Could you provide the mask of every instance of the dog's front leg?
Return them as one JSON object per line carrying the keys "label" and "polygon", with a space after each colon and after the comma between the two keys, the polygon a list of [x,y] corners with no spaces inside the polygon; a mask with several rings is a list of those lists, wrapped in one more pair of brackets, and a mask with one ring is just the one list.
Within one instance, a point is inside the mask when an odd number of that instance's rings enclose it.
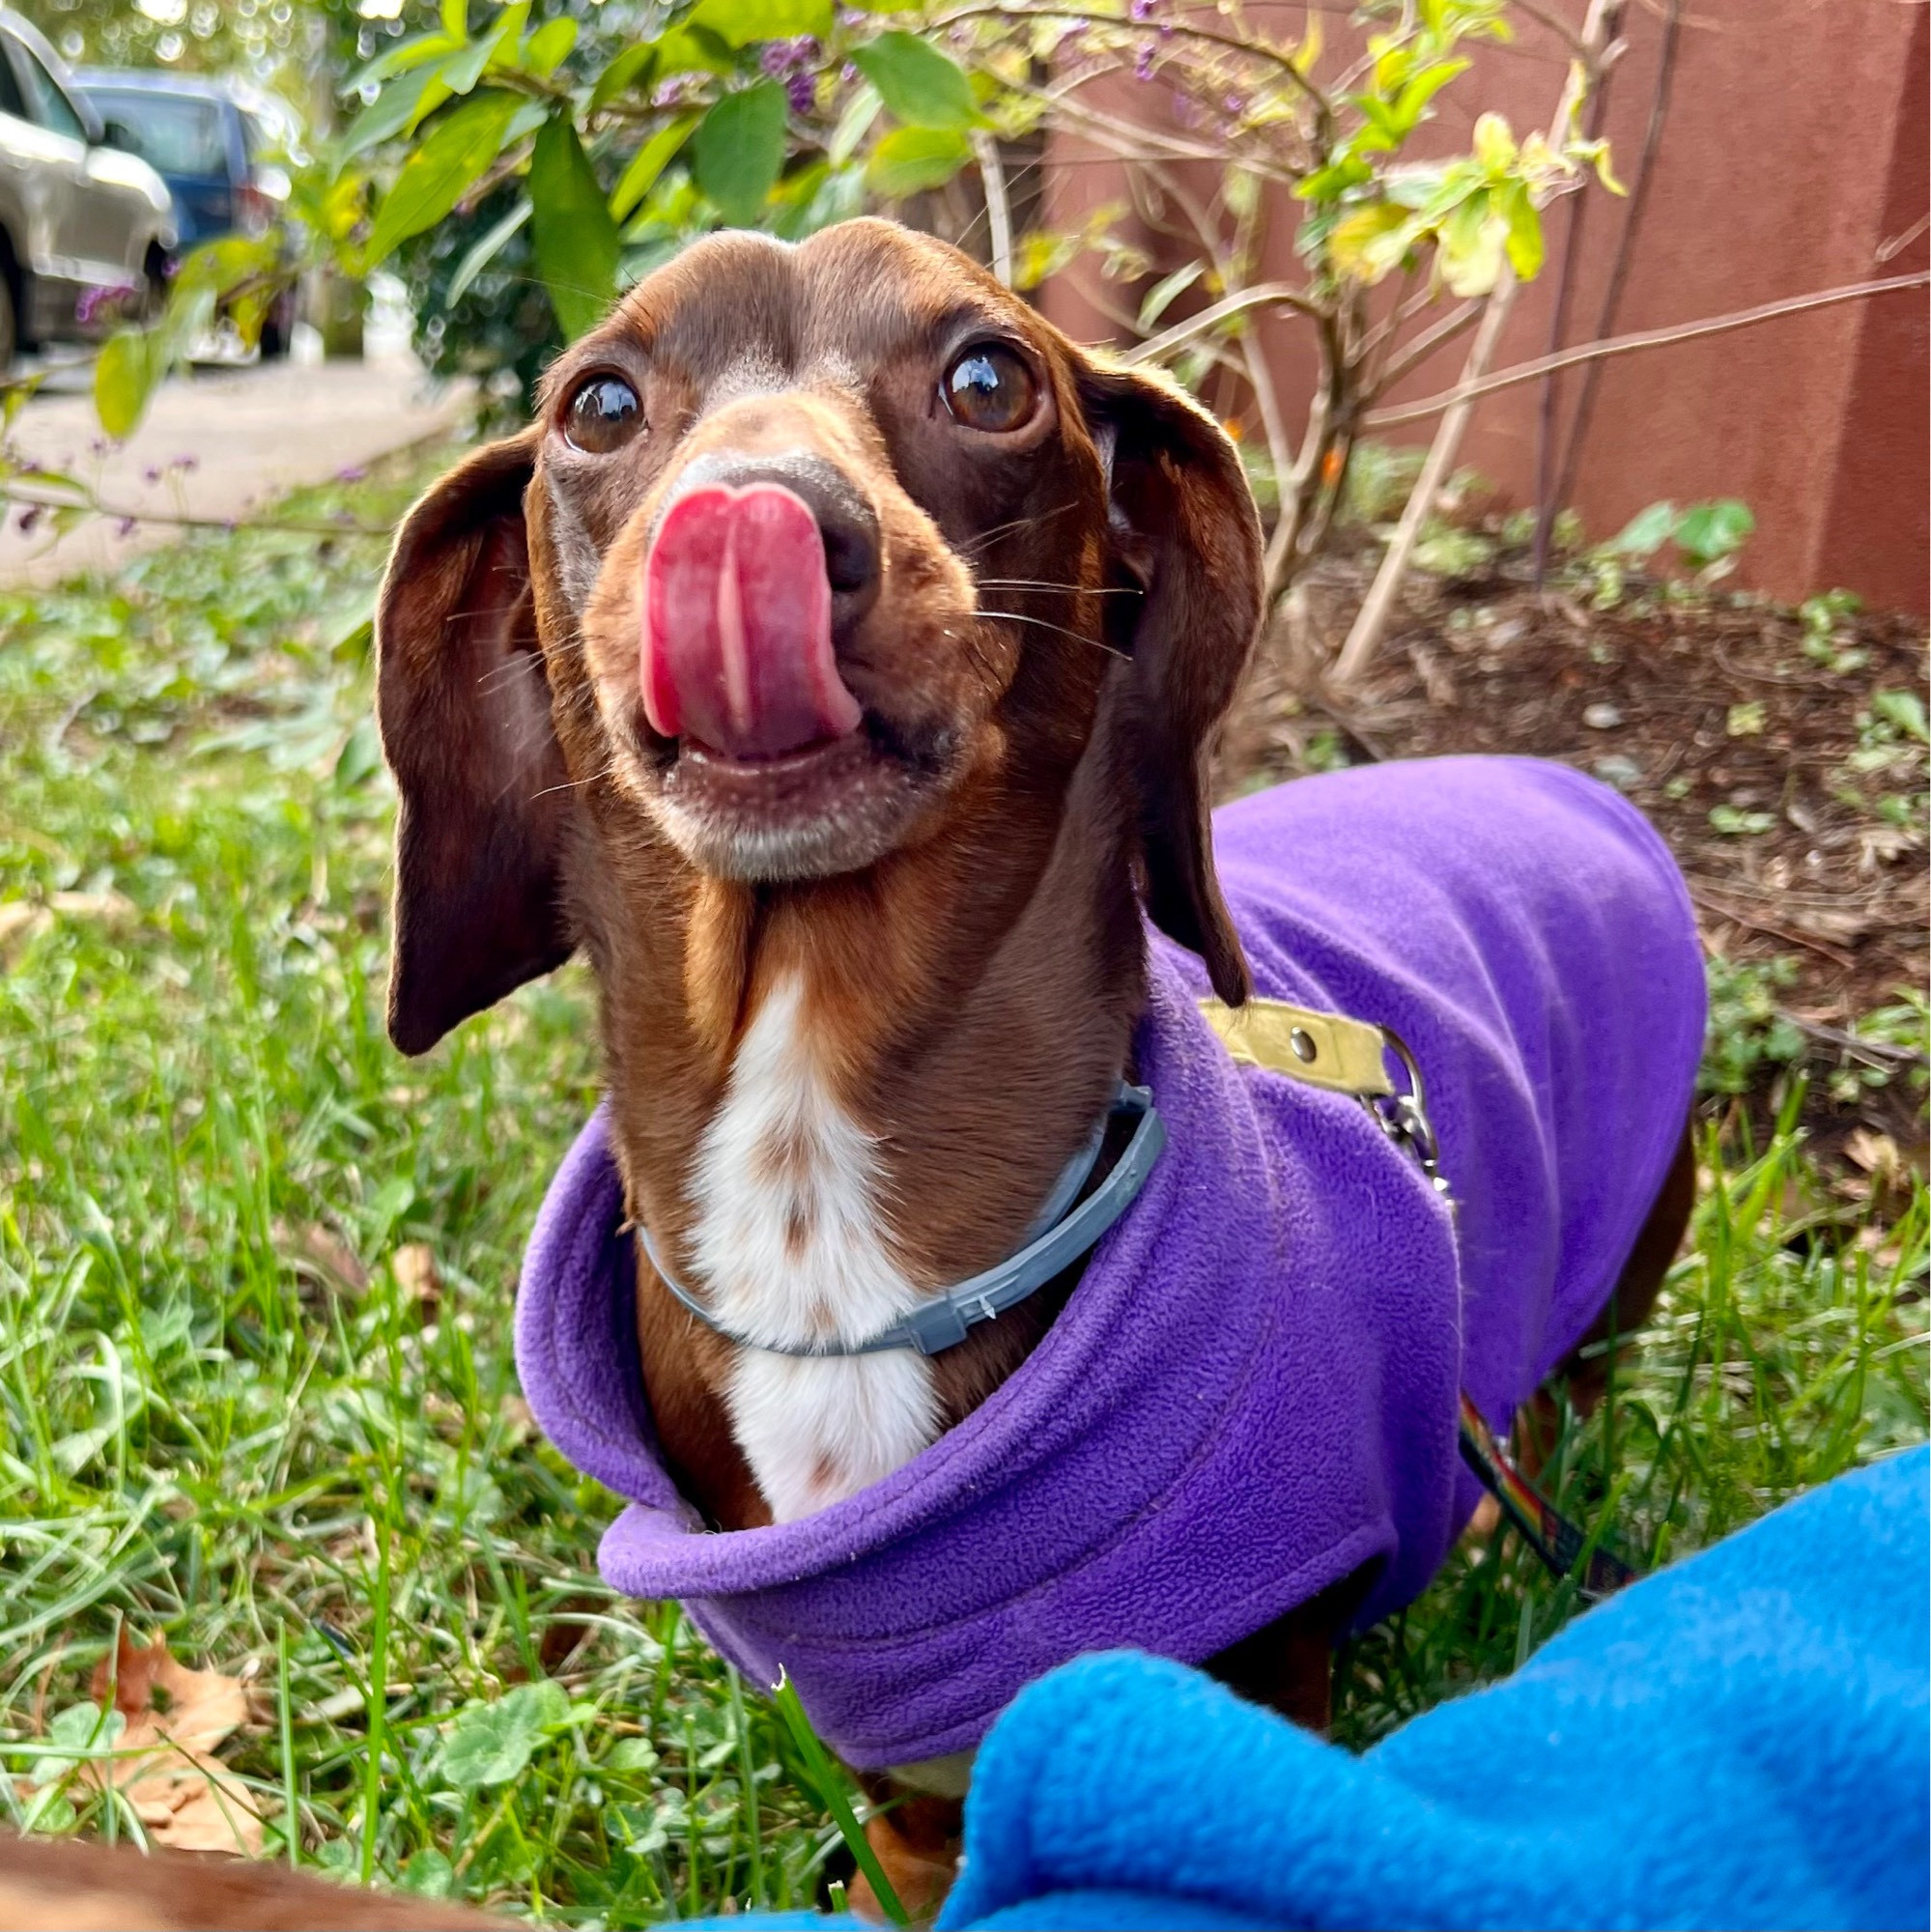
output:
{"label": "dog's front leg", "polygon": [[[873,1808],[865,1828],[866,1840],[899,1901],[915,1924],[927,1924],[934,1918],[955,1876],[962,1831],[963,1799],[910,1789],[887,1774],[861,1774],[860,1781]],[[886,1914],[862,1871],[848,1888],[852,1910],[867,1919],[885,1923]]]}

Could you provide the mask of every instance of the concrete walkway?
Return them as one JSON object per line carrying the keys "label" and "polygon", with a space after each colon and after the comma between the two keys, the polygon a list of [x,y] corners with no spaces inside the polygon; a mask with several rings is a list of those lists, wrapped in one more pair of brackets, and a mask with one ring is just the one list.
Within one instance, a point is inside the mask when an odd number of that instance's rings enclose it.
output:
{"label": "concrete walkway", "polygon": [[[141,427],[126,444],[110,449],[101,439],[85,370],[61,371],[16,417],[10,440],[22,455],[88,481],[116,510],[230,519],[264,508],[291,487],[321,482],[458,426],[469,404],[468,386],[435,390],[412,361],[392,355],[361,362],[285,363],[198,372],[171,380],[156,396]],[[128,529],[115,518],[91,518],[56,540],[42,526],[23,533],[14,509],[0,531],[0,584],[46,584],[88,570],[111,569],[132,555],[172,541],[180,532],[168,524],[138,523]]]}

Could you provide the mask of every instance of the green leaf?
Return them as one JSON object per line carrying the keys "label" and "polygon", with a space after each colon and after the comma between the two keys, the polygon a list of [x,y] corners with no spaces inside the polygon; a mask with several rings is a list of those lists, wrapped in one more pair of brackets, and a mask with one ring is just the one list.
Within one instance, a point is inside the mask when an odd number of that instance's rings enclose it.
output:
{"label": "green leaf", "polygon": [[1174,300],[1207,270],[1207,264],[1196,259],[1157,282],[1142,301],[1136,320],[1136,327],[1142,332],[1150,331]]}
{"label": "green leaf", "polygon": [[696,128],[701,117],[694,112],[674,118],[650,137],[635,154],[612,192],[609,206],[612,219],[621,223],[645,196]]}
{"label": "green leaf", "polygon": [[1473,128],[1472,151],[1476,161],[1491,175],[1498,175],[1513,167],[1518,157],[1519,149],[1506,119],[1493,111],[1481,114]]}
{"label": "green leaf", "polygon": [[758,42],[810,35],[822,42],[830,39],[833,23],[833,0],[701,0],[687,17],[687,25],[715,32],[729,47],[738,48]]}
{"label": "green leaf", "polygon": [[1507,183],[1495,192],[1494,208],[1507,224],[1506,250],[1511,267],[1521,281],[1533,280],[1545,260],[1545,242],[1542,219],[1525,184],[1519,180]]}
{"label": "green leaf", "polygon": [[1756,525],[1747,504],[1730,497],[1692,506],[1685,512],[1674,531],[1674,541],[1687,559],[1698,569],[1735,554],[1747,541]]}
{"label": "green leaf", "polygon": [[902,31],[891,29],[852,53],[853,64],[870,80],[893,114],[909,127],[943,129],[962,129],[971,126],[977,115],[968,78],[955,62],[928,42]]}
{"label": "green leaf", "polygon": [[1294,192],[1298,198],[1314,201],[1329,201],[1337,199],[1350,188],[1364,185],[1373,178],[1373,170],[1369,163],[1350,155],[1312,172],[1296,185]]}
{"label": "green leaf", "polygon": [[525,1772],[547,1727],[568,1719],[568,1700],[560,1687],[548,1680],[514,1687],[494,1703],[469,1707],[458,1717],[442,1744],[440,1762],[443,1781],[457,1789],[470,1789],[511,1782]]}
{"label": "green leaf", "polygon": [[467,0],[440,0],[440,17],[444,32],[455,44],[462,45],[468,41],[467,10]]}
{"label": "green leaf", "polygon": [[155,336],[137,329],[119,329],[104,346],[96,363],[94,388],[97,413],[104,433],[116,440],[126,438],[138,426],[161,372]]}
{"label": "green leaf", "polygon": [[533,34],[523,51],[520,64],[525,71],[538,78],[548,79],[573,49],[578,39],[579,25],[575,17],[560,15],[548,21]]}
{"label": "green leaf", "polygon": [[1463,298],[1486,295],[1493,291],[1503,271],[1509,231],[1507,222],[1494,211],[1492,195],[1486,189],[1476,189],[1452,210],[1436,233],[1443,279],[1453,294]]}
{"label": "green leaf", "polygon": [[611,62],[595,84],[588,104],[588,111],[593,114],[622,94],[651,78],[659,50],[654,41],[628,47]]}
{"label": "green leaf", "polygon": [[471,246],[459,265],[442,298],[444,311],[454,307],[481,272],[508,242],[531,218],[531,204],[525,198]]}
{"label": "green leaf", "polygon": [[373,269],[404,240],[440,222],[466,191],[486,172],[505,145],[525,102],[520,96],[493,90],[469,100],[440,121],[410,157],[377,212],[368,245],[367,267]]}
{"label": "green leaf", "polygon": [[399,133],[447,97],[448,90],[438,68],[426,65],[389,83],[357,116],[344,135],[340,152],[346,160]]}
{"label": "green leaf", "polygon": [[896,199],[944,185],[971,159],[971,144],[962,132],[939,128],[905,127],[889,131],[874,147],[866,170],[866,182],[875,192],[889,199]]}
{"label": "green leaf", "polygon": [[1372,285],[1387,273],[1400,260],[1406,245],[1397,245],[1398,240],[1408,232],[1412,218],[1406,211],[1387,203],[1376,203],[1352,210],[1336,221],[1328,239],[1328,255],[1335,273]]}
{"label": "green leaf", "polygon": [[496,63],[507,41],[513,43],[521,34],[529,11],[529,0],[517,0],[517,4],[506,8],[495,30],[475,40],[441,65],[440,77],[453,96],[469,95],[487,67]]}
{"label": "green leaf", "polygon": [[878,92],[867,80],[855,89],[840,114],[826,151],[828,159],[834,167],[842,167],[858,150],[883,104]]}
{"label": "green leaf", "polygon": [[1402,87],[1394,107],[1394,118],[1405,132],[1411,132],[1420,122],[1427,107],[1435,93],[1468,68],[1470,63],[1466,58],[1457,57],[1434,63],[1412,74]]}
{"label": "green leaf", "polygon": [[710,108],[694,135],[694,158],[696,183],[731,225],[748,226],[755,222],[781,169],[785,152],[786,101],[783,89],[776,80],[765,80],[748,89],[724,96]]}
{"label": "green leaf", "polygon": [[614,298],[618,249],[617,229],[602,188],[578,137],[566,108],[547,120],[537,135],[528,177],[528,192],[534,213],[532,232],[536,265],[567,338],[574,340],[597,325]]}
{"label": "green leaf", "polygon": [[1871,699],[1871,711],[1899,730],[1920,742],[1931,743],[1931,728],[1927,728],[1926,708],[1918,694],[1907,690],[1878,691]]}
{"label": "green leaf", "polygon": [[709,30],[681,27],[667,32],[657,43],[658,63],[652,78],[662,81],[681,72],[708,72],[726,77],[735,71],[735,60],[729,46]]}
{"label": "green leaf", "polygon": [[391,47],[359,70],[342,88],[342,95],[350,97],[359,95],[363,88],[380,83],[430,61],[438,60],[454,51],[457,43],[439,31],[410,38]]}
{"label": "green leaf", "polygon": [[1624,528],[1604,547],[1609,553],[1641,560],[1652,557],[1669,538],[1678,522],[1678,514],[1673,502],[1662,500],[1649,505],[1637,513]]}

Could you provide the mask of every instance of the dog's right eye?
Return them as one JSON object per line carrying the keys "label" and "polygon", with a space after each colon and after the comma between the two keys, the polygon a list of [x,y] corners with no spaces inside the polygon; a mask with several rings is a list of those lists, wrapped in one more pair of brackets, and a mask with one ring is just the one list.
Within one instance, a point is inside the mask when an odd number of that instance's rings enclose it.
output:
{"label": "dog's right eye", "polygon": [[574,392],[564,415],[564,438],[575,448],[592,454],[611,453],[631,440],[644,423],[640,400],[630,384],[617,376],[604,375],[589,378]]}

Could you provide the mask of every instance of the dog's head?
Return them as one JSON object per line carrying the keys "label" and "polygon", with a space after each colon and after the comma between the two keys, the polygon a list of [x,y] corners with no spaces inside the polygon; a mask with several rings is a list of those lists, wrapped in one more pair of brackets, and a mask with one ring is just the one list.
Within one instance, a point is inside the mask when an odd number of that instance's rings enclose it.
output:
{"label": "dog's head", "polygon": [[1090,753],[1110,760],[1153,921],[1203,957],[1222,997],[1244,998],[1247,973],[1211,872],[1204,761],[1250,650],[1261,605],[1258,519],[1235,450],[1214,421],[1172,384],[1082,352],[958,251],[886,222],[862,219],[791,246],[743,233],[701,242],[641,284],[549,371],[536,422],[472,456],[416,504],[400,533],[379,604],[380,724],[402,796],[391,1036],[410,1052],[568,954],[574,940],[561,885],[579,852],[586,789],[700,874],[743,883],[797,882],[860,871],[945,834],[950,820],[997,799],[1056,800]]}

